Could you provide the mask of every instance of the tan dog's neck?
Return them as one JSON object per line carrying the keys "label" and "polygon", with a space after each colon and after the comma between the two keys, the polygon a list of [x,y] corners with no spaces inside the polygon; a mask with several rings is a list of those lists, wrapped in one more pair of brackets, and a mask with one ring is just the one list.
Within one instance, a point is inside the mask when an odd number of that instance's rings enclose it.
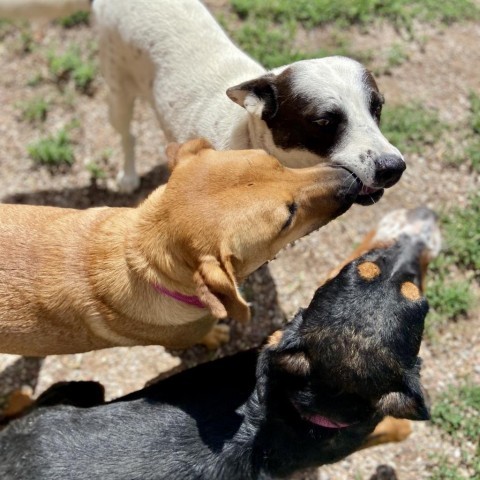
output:
{"label": "tan dog's neck", "polygon": [[159,284],[169,289],[188,295],[196,295],[193,277],[195,265],[187,265],[192,261],[185,257],[185,253],[179,254],[180,249],[175,244],[175,237],[169,230],[169,217],[176,214],[166,205],[164,194],[166,185],[154,191],[135,211],[131,224],[126,230],[125,255],[127,264],[132,271],[150,285]]}

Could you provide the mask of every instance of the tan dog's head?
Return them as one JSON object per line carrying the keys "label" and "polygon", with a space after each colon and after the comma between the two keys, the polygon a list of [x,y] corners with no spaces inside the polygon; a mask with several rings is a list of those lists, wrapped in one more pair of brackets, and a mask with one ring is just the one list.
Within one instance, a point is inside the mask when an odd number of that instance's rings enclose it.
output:
{"label": "tan dog's head", "polygon": [[292,169],[282,166],[278,160],[261,150],[217,151],[205,140],[197,139],[183,145],[171,144],[166,149],[172,171],[171,177],[161,196],[161,205],[156,214],[156,222],[162,222],[168,236],[168,247],[175,259],[169,268],[174,269],[174,278],[181,278],[180,265],[186,265],[189,270],[184,277],[184,287],[191,284],[192,272],[196,294],[217,319],[228,316],[242,320],[249,319],[249,308],[237,290],[236,282],[244,278],[275,255],[285,245],[324,225],[348,209],[359,193],[360,185],[348,170],[323,165],[305,169]]}

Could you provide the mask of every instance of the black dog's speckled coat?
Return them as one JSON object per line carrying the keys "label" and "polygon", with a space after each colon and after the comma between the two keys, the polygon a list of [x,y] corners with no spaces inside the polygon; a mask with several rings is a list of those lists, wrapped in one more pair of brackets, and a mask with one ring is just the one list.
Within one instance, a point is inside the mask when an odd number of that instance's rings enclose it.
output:
{"label": "black dog's speckled coat", "polygon": [[[309,307],[300,311],[292,321],[259,352],[252,350],[196,367],[111,403],[89,408],[62,406],[39,408],[23,418],[12,422],[0,435],[0,476],[1,480],[18,479],[82,479],[243,480],[285,478],[297,470],[336,461],[356,450],[385,415],[414,419],[427,419],[428,414],[419,377],[420,360],[417,356],[428,306],[425,298],[402,294],[406,281],[413,291],[420,285],[420,261],[423,245],[405,236],[390,248],[374,250],[347,265],[338,276],[317,290]],[[325,428],[312,423],[307,417],[316,414],[351,425],[344,428]],[[358,266],[372,261],[378,268],[368,279]]]}

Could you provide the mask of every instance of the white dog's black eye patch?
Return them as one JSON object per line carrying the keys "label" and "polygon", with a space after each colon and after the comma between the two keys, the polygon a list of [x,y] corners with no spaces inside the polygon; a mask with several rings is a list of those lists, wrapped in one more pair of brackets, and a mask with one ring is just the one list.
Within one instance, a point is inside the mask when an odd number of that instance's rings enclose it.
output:
{"label": "white dog's black eye patch", "polygon": [[[298,149],[307,150],[323,157],[328,156],[331,152],[341,141],[342,135],[346,129],[347,117],[342,108],[333,106],[330,102],[325,102],[325,108],[321,109],[321,98],[313,108],[310,100],[293,90],[291,69],[287,69],[274,79],[275,83],[278,108],[274,116],[262,115],[262,119],[267,123],[276,146],[285,150]],[[327,120],[324,122],[318,122],[319,119]]]}

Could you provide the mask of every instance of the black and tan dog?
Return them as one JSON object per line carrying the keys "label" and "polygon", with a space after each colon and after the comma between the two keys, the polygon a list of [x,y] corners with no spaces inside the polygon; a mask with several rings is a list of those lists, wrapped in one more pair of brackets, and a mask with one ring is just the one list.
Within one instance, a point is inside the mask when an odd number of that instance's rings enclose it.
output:
{"label": "black and tan dog", "polygon": [[[389,246],[371,250],[348,264],[334,277],[317,290],[311,303],[280,331],[273,334],[261,351],[251,350],[188,370],[113,402],[90,408],[59,406],[38,409],[21,419],[13,422],[0,435],[0,479],[12,479],[179,479],[237,480],[283,478],[300,469],[337,461],[361,447],[385,415],[425,421],[429,416],[420,379],[420,359],[418,355],[428,305],[421,292],[422,270],[430,247],[416,229],[404,229]],[[77,402],[81,397],[99,394],[96,384],[87,383],[82,393],[64,393],[70,386],[56,388]],[[422,225],[432,223],[431,213],[420,209],[410,219]],[[53,389],[46,402],[52,404]]]}

